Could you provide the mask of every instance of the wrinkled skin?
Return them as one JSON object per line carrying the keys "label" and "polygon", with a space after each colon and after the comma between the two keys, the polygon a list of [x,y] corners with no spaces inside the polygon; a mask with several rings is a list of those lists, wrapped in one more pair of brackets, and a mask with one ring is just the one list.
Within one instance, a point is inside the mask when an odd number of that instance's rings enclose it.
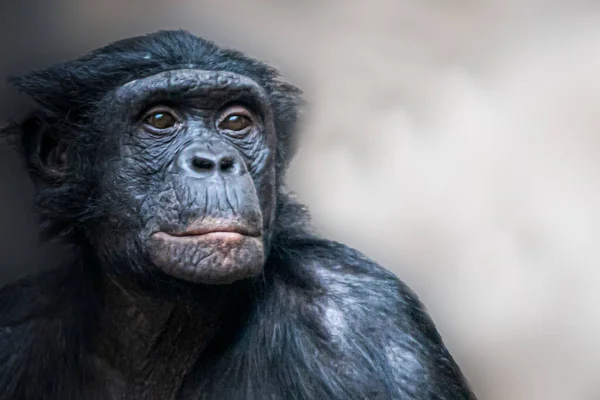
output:
{"label": "wrinkled skin", "polygon": [[[124,253],[122,246],[139,248],[158,269],[174,277],[193,282],[209,284],[229,283],[259,274],[265,262],[265,253],[275,206],[275,168],[273,151],[275,138],[272,110],[264,92],[256,82],[234,73],[193,70],[177,70],[158,74],[128,83],[106,98],[106,104],[114,104],[102,118],[108,121],[119,121],[118,125],[110,124],[112,131],[106,132],[108,149],[102,149],[102,153],[109,156],[103,162],[102,192],[109,195],[101,200],[112,212],[111,218],[99,225],[96,245],[102,254],[117,258]],[[235,132],[224,133],[217,128],[218,120],[231,104],[251,104],[256,110],[255,123],[241,135]],[[140,120],[150,105],[154,109],[169,110],[179,118],[178,125],[161,132],[149,132]],[[204,170],[193,165],[196,156],[209,161],[225,157],[232,162],[231,170],[223,171],[217,166]],[[173,107],[161,107],[156,104],[173,104]]]}

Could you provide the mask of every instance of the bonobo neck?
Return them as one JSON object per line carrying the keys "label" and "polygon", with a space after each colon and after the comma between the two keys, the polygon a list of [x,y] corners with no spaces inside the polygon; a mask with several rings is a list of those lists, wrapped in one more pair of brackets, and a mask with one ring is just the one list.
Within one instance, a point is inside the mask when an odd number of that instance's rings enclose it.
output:
{"label": "bonobo neck", "polygon": [[96,362],[104,379],[103,385],[120,398],[134,398],[138,399],[153,398],[169,399],[175,396],[185,377],[216,335],[228,320],[228,301],[230,289],[225,286],[207,296],[202,296],[187,303],[164,299],[158,299],[107,277],[103,284],[103,307],[100,313],[98,334],[94,342]]}

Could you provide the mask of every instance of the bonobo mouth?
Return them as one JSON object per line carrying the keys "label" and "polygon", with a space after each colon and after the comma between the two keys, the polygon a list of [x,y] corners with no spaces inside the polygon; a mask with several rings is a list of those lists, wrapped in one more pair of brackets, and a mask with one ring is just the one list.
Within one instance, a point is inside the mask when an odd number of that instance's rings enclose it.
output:
{"label": "bonobo mouth", "polygon": [[222,226],[199,227],[188,229],[182,232],[162,232],[174,237],[190,237],[201,236],[211,234],[225,233],[237,234],[243,236],[257,237],[261,236],[260,231],[256,229],[252,229],[246,226],[240,225],[227,225]]}
{"label": "bonobo mouth", "polygon": [[241,279],[258,275],[262,270],[265,259],[262,231],[251,226],[255,224],[240,223],[235,221],[209,221],[205,219],[181,229],[173,228],[169,229],[163,228],[159,231],[152,234],[148,243],[148,251],[155,266],[172,276],[193,282],[209,284],[226,284]]}
{"label": "bonobo mouth", "polygon": [[184,230],[175,230],[155,232],[152,236],[169,236],[175,238],[187,238],[191,239],[209,235],[211,236],[216,235],[220,235],[226,237],[244,236],[257,238],[261,236],[261,230],[241,224],[223,224],[213,225],[215,224],[205,225],[193,224]]}

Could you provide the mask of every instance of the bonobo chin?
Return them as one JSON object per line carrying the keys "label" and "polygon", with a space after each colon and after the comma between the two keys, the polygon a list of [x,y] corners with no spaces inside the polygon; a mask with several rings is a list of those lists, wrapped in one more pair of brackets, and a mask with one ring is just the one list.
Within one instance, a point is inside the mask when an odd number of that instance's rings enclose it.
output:
{"label": "bonobo chin", "polygon": [[15,90],[31,98],[35,105],[25,119],[11,123],[0,132],[20,152],[35,188],[35,207],[43,239],[67,243],[73,255],[53,269],[11,283],[0,290],[0,399],[347,399],[470,400],[475,398],[426,311],[413,292],[393,274],[350,247],[321,237],[313,231],[308,213],[285,186],[285,172],[296,150],[298,113],[303,104],[300,90],[283,80],[273,67],[183,31],[163,31],[115,42],[79,58],[10,79]]}

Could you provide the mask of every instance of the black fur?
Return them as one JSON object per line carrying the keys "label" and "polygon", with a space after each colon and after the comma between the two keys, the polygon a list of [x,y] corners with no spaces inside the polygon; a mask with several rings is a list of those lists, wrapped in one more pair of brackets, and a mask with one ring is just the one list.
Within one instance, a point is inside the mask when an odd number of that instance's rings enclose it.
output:
{"label": "black fur", "polygon": [[[276,159],[276,209],[264,271],[259,277],[235,283],[229,311],[234,313],[185,377],[176,398],[187,399],[356,399],[459,400],[474,399],[459,369],[448,352],[427,313],[414,294],[392,274],[349,247],[318,237],[311,229],[307,211],[284,189],[284,172],[295,150],[294,129],[301,101],[299,90],[279,80],[278,73],[264,64],[184,32],[163,32],[124,40],[72,61],[13,80],[14,85],[38,103],[33,117],[4,129],[22,153],[37,189],[36,207],[46,239],[59,239],[71,246],[73,257],[58,268],[4,287],[0,292],[0,399],[102,399],[108,396],[97,379],[89,354],[98,329],[105,301],[100,283],[105,267],[90,240],[90,233],[106,216],[105,200],[95,177],[102,173],[102,131],[91,124],[101,119],[106,93],[126,83],[164,71],[192,67],[204,70],[229,71],[252,78],[266,91],[273,110],[277,138]],[[70,169],[64,174],[48,175],[38,139],[40,130],[49,132],[50,147],[59,142],[68,146]],[[196,285],[180,286],[160,275],[151,278],[171,286],[176,301],[195,305],[188,292],[200,291],[211,293],[219,288]],[[125,256],[137,260],[137,249],[130,248]],[[161,290],[157,285],[148,290],[156,296]],[[189,294],[177,298],[178,290]]]}

